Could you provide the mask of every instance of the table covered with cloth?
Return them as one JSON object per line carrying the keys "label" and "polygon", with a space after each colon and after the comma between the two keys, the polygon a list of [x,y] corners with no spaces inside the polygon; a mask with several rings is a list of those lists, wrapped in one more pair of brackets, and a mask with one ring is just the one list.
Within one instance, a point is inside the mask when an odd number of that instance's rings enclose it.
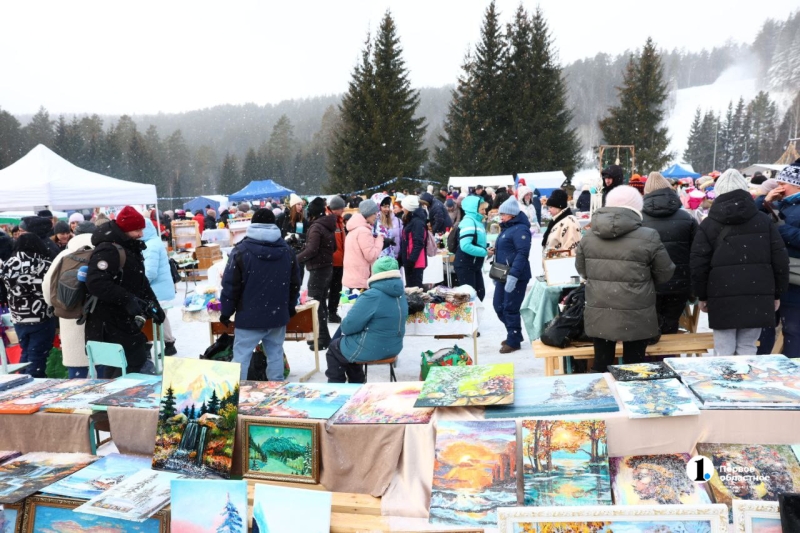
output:
{"label": "table covered with cloth", "polygon": [[520,311],[522,321],[530,341],[539,340],[547,323],[551,321],[558,313],[559,296],[565,288],[577,288],[578,284],[569,284],[550,286],[544,281],[534,278],[532,287],[524,299]]}
{"label": "table covered with cloth", "polygon": [[89,436],[90,414],[40,412],[32,414],[0,414],[0,449],[20,451],[24,453],[41,451],[54,453],[73,452],[91,453],[91,446]]}

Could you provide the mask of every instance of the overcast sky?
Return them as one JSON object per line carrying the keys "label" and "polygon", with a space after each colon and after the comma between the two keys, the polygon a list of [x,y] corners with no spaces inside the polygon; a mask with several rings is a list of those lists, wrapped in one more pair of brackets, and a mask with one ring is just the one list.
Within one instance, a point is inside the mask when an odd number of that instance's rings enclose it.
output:
{"label": "overcast sky", "polygon": [[[375,31],[386,9],[392,9],[414,87],[437,86],[455,83],[465,51],[477,42],[487,0],[349,0],[228,2],[128,1],[67,1],[3,0],[0,39],[0,107],[15,114],[34,113],[41,104],[53,113],[143,113],[184,111],[228,103],[277,103],[281,100],[344,92],[368,30]],[[800,0],[736,0],[724,2],[709,0],[634,1],[542,0],[540,4],[548,21],[563,64],[601,52],[614,53],[641,46],[649,35],[662,47],[697,50],[723,44],[729,39],[751,43],[765,18],[783,19],[800,6]],[[520,0],[497,0],[503,24],[509,21]],[[524,0],[525,8],[535,10],[536,2]]]}

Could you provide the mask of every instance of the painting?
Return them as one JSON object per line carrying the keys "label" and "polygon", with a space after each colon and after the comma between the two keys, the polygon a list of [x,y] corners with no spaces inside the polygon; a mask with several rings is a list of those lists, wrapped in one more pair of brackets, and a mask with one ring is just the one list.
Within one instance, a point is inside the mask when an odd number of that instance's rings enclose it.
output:
{"label": "painting", "polygon": [[6,504],[0,506],[0,533],[18,533],[21,529],[23,514],[23,503],[18,504]]}
{"label": "painting", "polygon": [[29,389],[15,398],[9,399],[0,403],[0,414],[31,414],[39,411],[46,403],[53,403],[70,396],[84,392],[104,383],[104,380],[79,379],[68,380],[53,380],[41,387]]}
{"label": "painting", "polygon": [[575,374],[556,377],[528,377],[515,379],[514,394],[514,404],[506,406],[487,406],[484,413],[485,418],[509,418],[554,416],[581,413],[619,412],[619,407],[605,377],[600,374]]}
{"label": "painting", "polygon": [[248,490],[246,481],[240,481],[193,479],[176,479],[171,482],[171,497],[170,504],[172,533],[247,533],[248,523],[247,495]]}
{"label": "painting", "polygon": [[180,478],[179,474],[149,470],[141,470],[103,493],[80,505],[76,510],[78,512],[137,522],[144,522],[168,504],[170,500],[170,484],[172,480]]}
{"label": "painting", "polygon": [[792,409],[800,409],[800,376],[788,376],[782,379],[772,378],[766,381],[758,380],[744,380],[740,381],[722,380],[708,380],[691,383],[690,388],[702,403],[704,409],[726,409],[737,408],[758,409],[769,408]]}
{"label": "painting", "polygon": [[734,531],[741,533],[782,533],[782,528],[778,502],[735,500],[733,504]]}
{"label": "painting", "polygon": [[514,403],[514,375],[512,362],[503,364],[432,367],[429,372],[414,407],[427,407],[505,405]]}
{"label": "painting", "polygon": [[29,393],[31,391],[41,389],[57,382],[58,380],[42,378],[34,378],[34,379],[23,384],[7,390],[0,391],[0,402],[5,402],[11,399],[17,398]]}
{"label": "painting", "polygon": [[15,503],[30,495],[83,468],[98,459],[96,456],[80,453],[57,453],[36,452],[23,455],[0,466],[0,504]]}
{"label": "painting", "polygon": [[95,406],[105,408],[109,406],[148,409],[156,409],[159,407],[162,389],[162,382],[159,375],[159,380],[147,382],[139,382],[122,390],[91,402]]}
{"label": "painting", "polygon": [[666,505],[670,504],[703,505],[712,503],[703,483],[695,483],[686,475],[686,465],[691,458],[690,454],[666,454],[662,455],[647,455],[623,457],[614,457],[609,459],[613,496],[615,505]]}
{"label": "painting", "polygon": [[422,386],[421,382],[399,382],[397,383],[379,383],[363,385],[335,415],[331,420],[333,424],[427,424],[430,420],[433,408],[414,408],[414,404],[421,391]]}
{"label": "painting", "polygon": [[76,512],[74,510],[81,505],[81,501],[73,499],[42,496],[34,496],[26,500],[24,516],[21,531],[25,533],[126,533],[130,532],[141,533],[169,533],[169,513],[165,511],[159,511],[151,518],[145,520],[138,524],[133,524],[126,520]]}
{"label": "painting", "polygon": [[697,452],[711,459],[716,470],[709,482],[715,501],[732,507],[731,500],[754,500],[777,501],[779,494],[800,491],[800,465],[788,445],[757,445],[697,443]]}
{"label": "painting", "polygon": [[[46,412],[61,412],[91,414],[94,410],[92,402],[99,400],[111,394],[118,392],[141,382],[139,379],[121,377],[116,379],[103,381],[100,385],[80,393],[70,395],[57,401],[44,404],[43,409]],[[160,376],[152,376],[153,379],[160,379]]]}
{"label": "painting", "polygon": [[30,382],[33,380],[32,376],[25,374],[0,374],[0,391],[5,391],[19,386]]}
{"label": "painting", "polygon": [[256,484],[255,489],[253,508],[252,533],[330,533],[330,526],[332,493],[324,491],[287,488],[264,484]]}
{"label": "painting", "polygon": [[528,419],[522,421],[522,449],[524,493],[524,505],[546,506],[611,505],[611,497],[605,420],[542,420]]}
{"label": "painting", "polygon": [[769,355],[747,356],[733,356],[686,358],[668,358],[663,361],[680,376],[682,381],[688,385],[695,382],[716,379],[721,379],[734,382],[757,380],[763,381],[776,379],[781,380],[787,376],[800,376],[800,367],[792,360],[783,355],[773,354]]}
{"label": "painting", "polygon": [[[352,396],[360,388],[362,384],[306,383],[279,383],[279,387],[260,387],[275,382],[262,382],[257,385],[250,385],[257,382],[246,382],[240,389],[239,414],[243,416],[277,417],[282,418],[297,418],[328,419],[336,413]],[[247,394],[242,393],[247,386]]]}
{"label": "painting", "polygon": [[436,432],[434,470],[429,519],[431,523],[473,526],[493,526],[496,522],[496,508],[517,504],[517,464],[516,423],[512,421],[492,421],[444,421],[437,423]]}
{"label": "painting", "polygon": [[0,464],[5,463],[22,455],[22,453],[18,451],[0,451]]}
{"label": "painting", "polygon": [[232,461],[238,406],[240,364],[207,360],[176,358],[165,359],[162,393],[160,403],[153,465],[154,469],[183,473],[191,477],[229,478]]}
{"label": "painting", "polygon": [[244,431],[243,440],[246,439],[247,445],[242,447],[243,477],[248,478],[316,484],[319,480],[319,424],[315,422],[270,421],[250,419],[244,421]]}
{"label": "painting", "polygon": [[699,415],[700,411],[692,395],[678,379],[666,379],[662,380],[617,382],[617,390],[621,400],[628,412],[629,418],[646,418],[693,415]]}
{"label": "painting", "polygon": [[613,365],[608,366],[608,370],[616,381],[632,381],[651,380],[677,378],[677,374],[662,362],[657,362],[651,363],[644,362],[635,364]]}
{"label": "painting", "polygon": [[508,508],[499,510],[498,528],[500,533],[694,533],[728,533],[728,523],[726,509],[724,505],[704,505],[592,506],[567,508],[561,507],[544,507]]}
{"label": "painting", "polygon": [[46,494],[87,500],[99,495],[122,482],[127,478],[139,471],[150,469],[151,459],[146,457],[122,455],[115,453],[101,458],[90,465],[58,481],[42,490]]}

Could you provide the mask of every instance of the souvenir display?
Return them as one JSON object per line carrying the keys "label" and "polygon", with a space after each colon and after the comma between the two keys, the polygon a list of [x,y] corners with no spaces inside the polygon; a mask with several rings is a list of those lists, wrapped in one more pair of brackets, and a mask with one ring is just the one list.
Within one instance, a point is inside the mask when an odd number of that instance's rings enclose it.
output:
{"label": "souvenir display", "polygon": [[312,383],[281,383],[281,387],[267,388],[262,389],[250,384],[259,382],[244,382],[248,388],[247,398],[240,389],[239,415],[247,416],[324,419],[326,420],[335,414],[352,396],[360,388],[362,384]]}
{"label": "souvenir display", "polygon": [[431,368],[425,381],[421,392],[414,406],[421,407],[470,406],[477,405],[505,405],[514,403],[514,375],[512,363],[489,365],[447,366]]}
{"label": "souvenir display", "polygon": [[127,478],[139,471],[149,469],[151,461],[148,457],[123,455],[114,453],[101,458],[90,465],[42,489],[46,494],[87,500],[99,495],[120,483]]}
{"label": "souvenir display", "polygon": [[157,409],[160,403],[162,387],[162,382],[159,375],[157,380],[138,382],[127,388],[91,402],[93,406],[105,408],[110,407],[123,407],[147,409]]}
{"label": "souvenir display", "polygon": [[169,513],[165,511],[159,511],[150,518],[135,524],[119,518],[99,516],[75,511],[83,502],[75,499],[50,497],[46,496],[32,496],[25,501],[24,518],[21,531],[28,533],[76,533],[80,532],[95,533],[168,533],[170,529]]}
{"label": "souvenir display", "polygon": [[319,482],[319,426],[317,422],[272,421],[260,419],[248,419],[244,421],[242,442],[247,442],[247,447],[242,450],[243,477],[314,484]]}
{"label": "souvenir display", "polygon": [[718,379],[729,381],[758,380],[762,381],[776,379],[781,380],[790,375],[800,375],[800,367],[792,360],[783,355],[771,354],[772,355],[703,357],[668,358],[663,361],[678,374],[683,382],[688,385],[694,382]]}
{"label": "souvenir display", "polygon": [[613,497],[615,505],[659,505],[676,504],[699,505],[712,503],[703,483],[695,483],[686,474],[686,465],[691,458],[689,454],[665,454],[663,455],[648,455],[621,457],[613,457],[609,459]]}
{"label": "souvenir display", "polygon": [[617,390],[621,400],[628,412],[629,418],[644,418],[691,415],[699,415],[700,411],[692,395],[678,379],[664,379],[658,380],[622,382],[617,383]]}
{"label": "souvenir display", "polygon": [[[744,533],[782,533],[781,520],[778,502],[738,500],[733,500],[733,507],[734,531]],[[790,528],[784,531],[792,531]]]}
{"label": "souvenir display", "polygon": [[248,533],[247,482],[242,481],[192,479],[176,479],[171,482],[170,514],[171,518],[170,533]]}
{"label": "souvenir display", "polygon": [[608,370],[617,382],[629,381],[654,380],[661,379],[677,378],[678,376],[674,371],[662,362],[651,363],[643,362],[641,363],[618,365],[609,365]]}
{"label": "souvenir display", "polygon": [[485,418],[508,418],[553,416],[582,413],[616,412],[620,410],[604,376],[599,374],[577,374],[555,377],[528,377],[515,379],[514,392],[514,404],[506,406],[487,406],[484,413]]}
{"label": "souvenir display", "polygon": [[81,453],[57,453],[35,452],[23,455],[0,466],[0,503],[4,504],[17,502],[28,496],[37,492],[59,480],[85,467],[99,458],[95,456]]}
{"label": "souvenir display", "polygon": [[295,489],[264,484],[257,484],[254,491],[252,533],[329,533],[331,528],[331,508],[332,496],[330,492],[313,490]]}
{"label": "souvenir display", "polygon": [[141,470],[103,493],[80,505],[76,510],[78,512],[137,522],[144,522],[168,504],[170,499],[170,484],[172,480],[180,478],[178,474],[148,470]]}
{"label": "souvenir display", "polygon": [[433,412],[433,408],[414,408],[414,404],[421,391],[422,383],[416,382],[400,382],[398,383],[384,383],[364,384],[331,419],[333,424],[428,424]]}

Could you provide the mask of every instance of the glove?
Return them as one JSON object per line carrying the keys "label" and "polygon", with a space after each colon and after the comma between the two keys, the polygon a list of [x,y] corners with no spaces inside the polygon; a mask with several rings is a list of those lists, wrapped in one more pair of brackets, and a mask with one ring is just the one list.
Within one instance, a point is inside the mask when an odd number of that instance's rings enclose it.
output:
{"label": "glove", "polygon": [[231,323],[230,316],[221,315],[219,321],[221,323],[226,327],[230,327]]}
{"label": "glove", "polygon": [[154,322],[158,325],[160,325],[164,323],[166,319],[166,315],[163,309],[159,306],[157,306],[157,311],[155,317],[153,318]]}
{"label": "glove", "polygon": [[505,292],[509,293],[513,291],[516,287],[518,280],[517,278],[509,274],[508,274],[506,278],[505,288]]}

